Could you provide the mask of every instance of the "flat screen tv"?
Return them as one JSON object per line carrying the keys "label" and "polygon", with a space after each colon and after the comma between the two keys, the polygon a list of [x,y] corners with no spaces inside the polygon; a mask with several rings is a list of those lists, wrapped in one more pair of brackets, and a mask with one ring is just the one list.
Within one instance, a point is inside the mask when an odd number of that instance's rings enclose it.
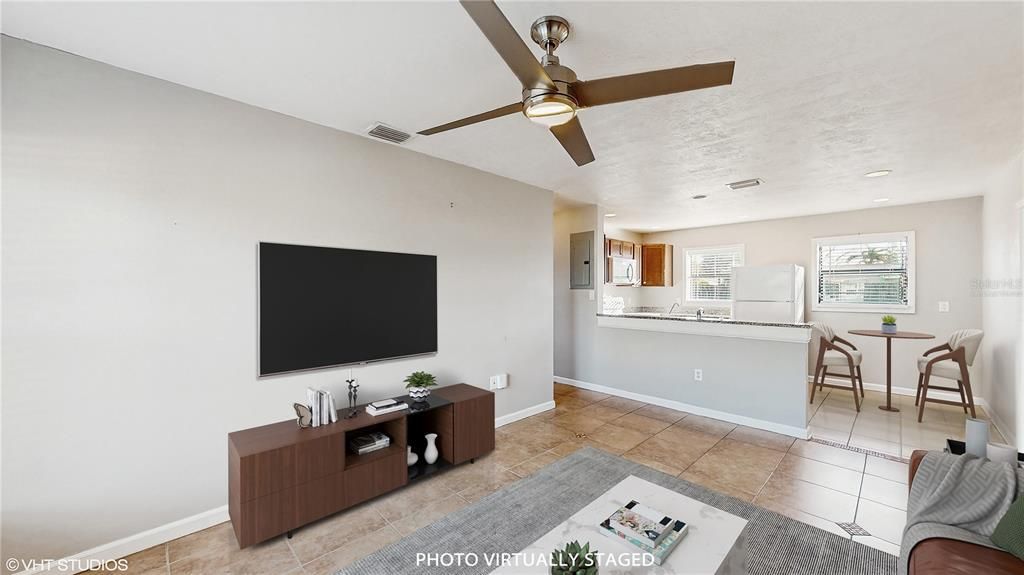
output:
{"label": "flat screen tv", "polygon": [[259,243],[259,372],[262,376],[433,353],[437,352],[437,285],[436,256],[268,243]]}

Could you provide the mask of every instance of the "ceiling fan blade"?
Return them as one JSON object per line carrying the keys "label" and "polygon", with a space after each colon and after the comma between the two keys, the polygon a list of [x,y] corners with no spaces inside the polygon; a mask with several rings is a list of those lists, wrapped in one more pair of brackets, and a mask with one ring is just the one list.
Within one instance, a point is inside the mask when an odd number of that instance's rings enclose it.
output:
{"label": "ceiling fan blade", "polygon": [[418,132],[419,135],[430,135],[462,127],[511,114],[522,112],[522,103],[517,102],[490,111],[464,118],[451,122]]}
{"label": "ceiling fan blade", "polygon": [[589,143],[577,116],[570,121],[560,125],[552,126],[550,130],[579,167],[591,162],[595,159]]}
{"label": "ceiling fan blade", "polygon": [[466,11],[520,81],[524,89],[543,88],[555,91],[554,84],[539,62],[494,2],[490,0],[462,0],[461,4]]}
{"label": "ceiling fan blade", "polygon": [[581,107],[590,107],[688,91],[731,84],[735,61],[695,65],[676,68],[577,82],[574,86],[575,93]]}

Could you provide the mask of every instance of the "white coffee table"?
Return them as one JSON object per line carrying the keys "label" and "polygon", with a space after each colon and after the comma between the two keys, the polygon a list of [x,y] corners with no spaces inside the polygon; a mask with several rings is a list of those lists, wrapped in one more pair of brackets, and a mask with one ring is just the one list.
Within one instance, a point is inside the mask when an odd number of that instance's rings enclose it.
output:
{"label": "white coffee table", "polygon": [[[581,545],[589,542],[593,550],[618,555],[636,552],[635,548],[624,541],[613,539],[601,533],[598,525],[613,512],[633,499],[689,524],[689,532],[669,556],[663,565],[643,568],[602,564],[598,571],[603,575],[634,573],[708,575],[717,573],[747,524],[746,520],[634,476],[629,476],[565,521],[522,550],[522,555],[549,558],[554,548],[563,548],[567,542],[578,540]],[[506,565],[492,572],[504,575],[527,573],[546,573],[545,569],[537,566],[537,562],[521,559],[522,563],[533,565],[532,569],[521,565]],[[729,562],[743,561],[734,554]]]}

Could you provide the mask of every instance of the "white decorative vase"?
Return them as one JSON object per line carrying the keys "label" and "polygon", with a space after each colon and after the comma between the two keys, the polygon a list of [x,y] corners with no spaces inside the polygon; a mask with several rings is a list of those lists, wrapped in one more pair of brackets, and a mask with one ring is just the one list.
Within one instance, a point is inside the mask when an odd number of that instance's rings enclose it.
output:
{"label": "white decorative vase", "polygon": [[409,395],[413,400],[415,402],[421,402],[425,400],[430,394],[430,389],[426,387],[413,387],[408,389]]}
{"label": "white decorative vase", "polygon": [[438,451],[435,442],[438,434],[430,433],[425,435],[427,442],[427,446],[424,452],[424,460],[427,464],[431,464],[435,463],[438,457]]}
{"label": "white decorative vase", "polygon": [[419,458],[417,454],[412,452],[411,446],[407,446],[407,465],[411,467],[417,463]]}

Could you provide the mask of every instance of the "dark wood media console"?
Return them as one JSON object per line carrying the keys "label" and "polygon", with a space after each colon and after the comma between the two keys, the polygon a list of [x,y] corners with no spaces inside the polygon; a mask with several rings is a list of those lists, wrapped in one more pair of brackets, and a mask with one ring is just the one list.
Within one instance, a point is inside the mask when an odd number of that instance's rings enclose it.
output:
{"label": "dark wood media console", "polygon": [[[463,384],[434,388],[425,406],[375,417],[368,415],[360,405],[357,417],[343,419],[347,409],[339,410],[339,422],[314,428],[300,428],[290,420],[228,434],[229,468],[229,514],[239,546],[244,548],[287,532],[447,468],[482,456],[494,449],[495,412],[493,392]],[[392,440],[389,447],[363,455],[347,453],[347,437],[376,430],[386,433]],[[422,461],[423,434],[437,433],[438,461],[431,466]],[[407,466],[406,447],[409,443],[420,456],[421,462],[412,467]]]}

